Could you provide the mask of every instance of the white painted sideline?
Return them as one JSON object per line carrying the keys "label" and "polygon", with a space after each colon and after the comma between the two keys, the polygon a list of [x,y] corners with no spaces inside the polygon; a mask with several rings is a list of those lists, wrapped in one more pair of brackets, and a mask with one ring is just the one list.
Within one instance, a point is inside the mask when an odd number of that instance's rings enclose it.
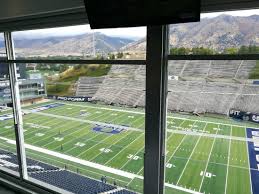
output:
{"label": "white painted sideline", "polygon": [[204,194],[202,193],[188,189],[174,185],[167,183],[165,183],[165,186],[175,189],[183,191],[188,193],[195,194]]}
{"label": "white painted sideline", "polygon": [[[144,179],[144,177],[136,174],[127,172],[113,168],[102,165],[84,160],[81,159],[56,152],[46,149],[34,146],[29,144],[25,144],[25,148],[39,152],[46,154],[63,159],[70,161],[86,166],[101,170],[107,172],[125,177],[132,179],[135,178]],[[198,192],[185,188],[167,183],[165,183],[165,186],[175,189],[183,191],[188,193],[195,194],[203,194],[199,192]],[[15,145],[16,143],[15,141],[7,138],[3,137],[0,136],[0,139],[6,141],[7,143]]]}
{"label": "white painted sideline", "polygon": [[[87,108],[98,109],[107,110],[121,112],[129,113],[138,114],[144,115],[145,113],[146,112],[136,111],[124,110],[112,108],[100,107],[95,107],[87,105],[83,105],[71,104],[63,102],[61,103],[69,106],[85,107]],[[222,123],[210,121],[205,121],[196,119],[184,118],[177,116],[167,116],[168,118],[175,119],[182,119],[192,121],[202,122],[214,124],[220,124],[228,126],[241,127],[248,127],[250,126],[243,125],[239,125],[228,123]],[[259,129],[259,128],[252,127],[252,128],[257,129]]]}
{"label": "white painted sideline", "polygon": [[[77,163],[82,165],[87,166],[101,170],[111,173],[115,174],[132,179],[137,178],[143,179],[143,177],[138,175],[120,170],[109,167],[95,163],[84,160],[74,157],[63,154],[46,149],[42,148],[27,144],[25,144],[25,148],[39,152],[63,159]],[[10,140],[6,138],[0,137],[0,139],[7,141],[7,143],[13,144],[17,143],[13,140]]]}

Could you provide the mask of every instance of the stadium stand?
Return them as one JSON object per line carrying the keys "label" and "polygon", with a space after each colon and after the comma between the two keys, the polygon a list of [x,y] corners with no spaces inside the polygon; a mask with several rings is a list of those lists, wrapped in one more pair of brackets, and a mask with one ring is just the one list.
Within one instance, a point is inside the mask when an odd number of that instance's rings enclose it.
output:
{"label": "stadium stand", "polygon": [[[115,186],[107,184],[97,180],[91,179],[87,177],[71,172],[67,170],[56,167],[37,161],[27,158],[27,168],[29,176],[38,180],[60,188],[67,191],[78,194],[96,194],[100,193],[121,194],[135,194],[131,192],[124,189],[119,189]],[[15,171],[18,171],[18,163],[16,155],[8,151],[0,150],[0,166],[8,168]]]}
{"label": "stadium stand", "polygon": [[233,78],[240,79],[244,79],[248,78],[249,74],[256,64],[256,62],[251,60],[251,61],[222,60],[218,61],[211,61],[205,60],[201,61],[197,60],[198,61],[170,61],[168,62],[169,66],[168,70],[170,75],[174,75],[182,77],[192,77],[207,78],[205,77],[212,78],[227,78],[231,79]]}
{"label": "stadium stand", "polygon": [[[254,105],[259,102],[259,86],[247,81],[249,74],[254,67],[256,63],[255,61],[230,61],[170,61],[168,70],[170,78],[176,76],[180,79],[168,79],[168,109],[172,111],[177,111],[203,113],[207,113],[228,114],[230,109],[235,109],[248,112],[259,113],[259,107]],[[93,99],[97,101],[101,101],[108,104],[116,104],[137,107],[143,107],[145,104],[145,66],[113,65],[109,73],[103,81],[96,93],[93,95]]]}
{"label": "stadium stand", "polygon": [[121,191],[114,192],[111,194],[136,194],[133,192],[125,190],[121,190]]}
{"label": "stadium stand", "polygon": [[115,187],[92,179],[75,174],[65,170],[60,170],[62,171],[48,172],[49,171],[45,172],[32,173],[31,175],[32,177],[42,181],[50,184],[59,188],[79,194],[94,194],[106,192],[115,189]]}
{"label": "stadium stand", "polygon": [[76,93],[77,96],[92,97],[96,92],[102,83],[104,79],[104,77],[80,77],[78,81]]}

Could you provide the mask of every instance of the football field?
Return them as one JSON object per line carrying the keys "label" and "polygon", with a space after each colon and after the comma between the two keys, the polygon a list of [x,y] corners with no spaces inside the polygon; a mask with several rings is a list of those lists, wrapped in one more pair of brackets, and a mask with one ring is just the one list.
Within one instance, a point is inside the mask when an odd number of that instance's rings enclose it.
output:
{"label": "football field", "polygon": [[[29,107],[23,107],[23,124],[27,157],[55,165],[99,180],[104,174],[112,184],[115,179],[120,186],[126,186],[131,190],[139,192],[143,190],[144,155],[145,145],[144,138],[145,132],[144,111],[140,109],[120,107],[87,103],[81,103],[57,101],[50,101]],[[197,193],[218,194],[253,194],[251,172],[258,172],[258,169],[250,168],[249,146],[248,142],[252,142],[252,138],[247,137],[247,128],[252,127],[254,131],[256,126],[237,122],[227,119],[218,119],[179,115],[169,113],[167,121],[166,166],[166,172],[165,185],[167,194]],[[0,148],[15,152],[13,124],[13,119],[6,119],[9,112],[0,114]]]}

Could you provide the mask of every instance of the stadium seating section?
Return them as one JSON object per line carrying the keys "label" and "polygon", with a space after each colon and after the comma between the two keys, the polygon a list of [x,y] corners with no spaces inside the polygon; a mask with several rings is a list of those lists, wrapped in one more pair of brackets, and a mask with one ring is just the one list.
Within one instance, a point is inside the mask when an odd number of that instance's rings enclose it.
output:
{"label": "stadium seating section", "polygon": [[[168,98],[168,109],[172,111],[178,111],[202,113],[209,113],[228,114],[230,109],[234,109],[256,113],[259,113],[259,107],[254,105],[259,102],[259,85],[254,84],[248,78],[249,74],[256,64],[256,61],[231,61],[169,61],[169,76],[168,87],[169,91]],[[109,73],[105,78],[81,78],[79,82],[85,79],[92,79],[95,93],[90,90],[93,100],[100,101],[109,104],[123,105],[137,107],[143,107],[145,104],[145,66],[141,65],[113,65]],[[82,86],[76,92],[82,96],[87,96],[87,93],[83,93]],[[87,80],[89,88],[91,81]]]}
{"label": "stadium seating section", "polygon": [[[40,181],[47,183],[51,185],[73,193],[80,194],[97,194],[101,193],[118,194],[134,194],[134,193],[121,188],[117,188],[116,186],[110,185],[97,180],[91,179],[87,177],[71,172],[67,170],[56,167],[37,161],[27,158],[27,167],[29,176]],[[16,155],[10,152],[5,151],[0,149],[0,166],[8,168],[15,171],[18,171],[18,163]]]}
{"label": "stadium seating section", "polygon": [[82,96],[91,97],[95,94],[99,87],[102,83],[104,79],[104,77],[80,77],[78,82],[76,96]]}

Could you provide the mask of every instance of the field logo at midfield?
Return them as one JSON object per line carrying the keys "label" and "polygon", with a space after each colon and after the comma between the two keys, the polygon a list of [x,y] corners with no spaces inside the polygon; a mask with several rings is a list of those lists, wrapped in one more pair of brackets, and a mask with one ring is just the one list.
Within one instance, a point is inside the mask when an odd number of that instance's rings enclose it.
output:
{"label": "field logo at midfield", "polygon": [[93,128],[92,129],[93,131],[98,132],[110,134],[118,134],[125,130],[126,129],[122,126],[115,126],[110,124],[104,125],[106,124],[100,125],[102,124],[95,124],[97,125]]}
{"label": "field logo at midfield", "polygon": [[248,128],[247,129],[247,137],[253,139],[253,141],[248,141],[248,148],[250,164],[250,172],[251,176],[252,188],[254,194],[259,193],[259,131],[258,129]]}

